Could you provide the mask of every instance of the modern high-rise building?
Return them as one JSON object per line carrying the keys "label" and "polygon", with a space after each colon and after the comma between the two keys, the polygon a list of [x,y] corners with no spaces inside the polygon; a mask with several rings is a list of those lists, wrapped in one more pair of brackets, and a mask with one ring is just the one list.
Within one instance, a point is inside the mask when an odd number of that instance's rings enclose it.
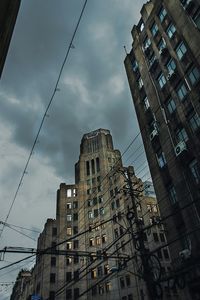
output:
{"label": "modern high-rise building", "polygon": [[[149,273],[155,280],[159,280],[170,270],[170,255],[165,235],[165,226],[159,222],[160,218],[156,198],[144,195],[142,181],[135,176],[133,167],[128,168],[131,173],[131,180],[132,192],[126,176],[127,167],[122,167],[122,160],[120,152],[114,149],[110,130],[98,129],[83,136],[80,148],[80,157],[75,166],[75,184],[69,184],[61,183],[57,195],[56,220],[48,219],[38,241],[38,251],[44,250],[49,254],[37,255],[36,264],[32,271],[32,280],[29,284],[29,295],[44,300],[64,300],[77,299],[90,300],[94,299],[101,300],[149,300],[146,284],[144,280],[145,276],[141,258],[139,236],[142,237],[146,251],[145,255],[151,258],[149,265]],[[157,284],[158,290],[164,294],[163,299],[183,299],[178,296],[176,289],[170,290],[166,282]],[[21,298],[11,300],[27,300],[27,286],[25,292],[21,291]],[[133,208],[133,202],[137,210],[137,219]],[[135,219],[140,224],[138,229]],[[143,227],[147,228],[140,233]]]}
{"label": "modern high-rise building", "polygon": [[172,256],[172,266],[175,272],[184,277],[193,299],[200,299],[200,287],[199,283],[200,277],[199,269],[200,258],[199,254],[200,240],[200,171],[199,167],[200,159],[200,30],[200,0],[153,0],[148,2],[141,8],[141,18],[138,24],[133,26],[132,33],[133,40],[131,52],[125,57],[125,66],[136,112],[157,198],[162,217],[165,221],[167,230],[167,236]]}
{"label": "modern high-rise building", "polygon": [[19,9],[21,0],[1,0],[0,3],[0,78],[2,73],[7,54],[10,42],[14,28]]}

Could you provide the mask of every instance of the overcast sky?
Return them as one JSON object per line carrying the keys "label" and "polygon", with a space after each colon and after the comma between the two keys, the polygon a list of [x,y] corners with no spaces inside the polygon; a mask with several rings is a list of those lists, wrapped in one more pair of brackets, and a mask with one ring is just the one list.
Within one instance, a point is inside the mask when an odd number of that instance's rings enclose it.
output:
{"label": "overcast sky", "polygon": [[[140,9],[145,1],[139,0],[89,0],[73,44],[75,48],[71,50],[59,83],[60,92],[57,92],[47,117],[29,165],[28,169],[8,220],[9,223],[41,231],[47,218],[54,218],[56,206],[56,192],[61,182],[74,183],[74,164],[78,160],[80,140],[83,134],[99,128],[105,128],[110,130],[113,138],[115,148],[123,151],[139,131],[130,93],[123,62],[125,57],[124,44],[130,52],[132,42],[131,31],[133,24],[137,23],[140,17]],[[6,62],[0,83],[0,98],[1,102],[0,119],[0,188],[1,198],[0,221],[5,220],[43,115],[52,94],[58,74],[83,5],[84,0],[64,0],[52,1],[27,0],[22,2],[19,13]],[[6,227],[0,242],[0,248],[8,246],[36,247],[35,242],[20,235]],[[0,272],[0,282],[14,281],[20,266],[16,266]],[[6,255],[4,262],[0,262],[0,267],[6,265],[8,261],[15,261],[22,256]],[[129,165],[128,157],[132,154],[132,161],[137,153],[133,154],[140,142],[138,141],[129,152],[126,157]],[[141,156],[136,162],[136,168],[144,167],[145,157]],[[6,293],[0,290],[0,296],[2,300],[9,300],[10,290]],[[32,233],[23,231],[33,237],[37,237]]]}

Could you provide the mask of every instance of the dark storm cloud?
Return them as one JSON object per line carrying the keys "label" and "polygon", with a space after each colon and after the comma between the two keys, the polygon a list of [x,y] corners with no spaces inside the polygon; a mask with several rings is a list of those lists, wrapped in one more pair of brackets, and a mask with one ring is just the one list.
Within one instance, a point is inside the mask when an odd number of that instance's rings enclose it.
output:
{"label": "dark storm cloud", "polygon": [[[81,24],[74,42],[75,49],[72,49],[59,85],[60,89],[55,98],[46,120],[36,149],[56,170],[59,175],[65,176],[73,171],[73,165],[78,158],[80,138],[85,132],[102,127],[110,129],[113,135],[115,144],[124,146],[136,132],[133,110],[123,65],[124,55],[123,45],[127,43],[131,44],[131,36],[130,32],[143,1],[125,1],[123,5],[117,0],[110,1],[89,1],[84,14]],[[23,1],[18,19],[2,82],[2,88],[7,97],[2,97],[3,103],[0,113],[5,121],[13,128],[13,138],[17,144],[30,149],[37,131],[43,113],[52,93],[59,69],[63,59],[82,6],[83,1],[48,1],[48,7],[45,1]],[[14,95],[18,102],[14,103],[9,100],[10,95]]]}

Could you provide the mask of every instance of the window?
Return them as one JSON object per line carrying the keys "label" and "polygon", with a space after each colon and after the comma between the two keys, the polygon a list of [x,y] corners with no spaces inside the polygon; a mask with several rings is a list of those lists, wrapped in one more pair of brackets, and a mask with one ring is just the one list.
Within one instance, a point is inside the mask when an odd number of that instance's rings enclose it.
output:
{"label": "window", "polygon": [[194,85],[199,81],[200,77],[200,73],[198,68],[197,67],[193,67],[193,69],[189,72],[188,76],[192,85]]}
{"label": "window", "polygon": [[74,249],[77,249],[79,246],[79,241],[77,240],[75,240],[73,241],[74,245]]}
{"label": "window", "polygon": [[143,100],[144,108],[145,111],[149,109],[148,108],[150,107],[149,101],[147,97],[146,96]]}
{"label": "window", "polygon": [[76,234],[78,234],[78,226],[74,226],[73,229],[74,236]]}
{"label": "window", "polygon": [[111,290],[111,282],[106,282],[105,289],[106,287],[106,292],[110,292]]}
{"label": "window", "polygon": [[151,42],[149,38],[147,37],[146,37],[143,43],[144,50],[148,48],[151,44]]}
{"label": "window", "polygon": [[100,164],[98,156],[96,159],[96,169],[98,173],[100,170]]}
{"label": "window", "polygon": [[144,28],[144,24],[145,23],[141,22],[140,27],[140,31],[142,32]]}
{"label": "window", "polygon": [[166,43],[164,39],[165,38],[161,38],[161,39],[158,44],[157,47],[159,51],[160,51],[166,47]]}
{"label": "window", "polygon": [[79,262],[79,258],[76,254],[74,257],[74,264],[80,263]]}
{"label": "window", "polygon": [[71,189],[67,189],[67,197],[72,197],[72,190]]}
{"label": "window", "polygon": [[191,128],[193,131],[194,132],[200,128],[200,117],[196,114],[198,113],[194,113],[189,119],[189,123]]}
{"label": "window", "polygon": [[159,242],[158,235],[155,231],[153,234],[153,237],[155,242]]}
{"label": "window", "polygon": [[115,238],[118,238],[119,234],[118,232],[118,228],[115,228],[114,231]]}
{"label": "window", "polygon": [[73,203],[73,208],[76,209],[78,208],[78,203],[79,202],[75,201]]}
{"label": "window", "polygon": [[188,91],[185,84],[183,82],[178,88],[177,90],[177,94],[179,98],[181,101],[184,100],[187,95]]}
{"label": "window", "polygon": [[92,269],[94,270],[91,270],[91,278],[93,279],[97,278],[97,273],[96,269]]}
{"label": "window", "polygon": [[50,273],[50,283],[55,283],[56,274],[54,273]]}
{"label": "window", "polygon": [[136,72],[138,69],[138,64],[136,60],[132,61],[132,67],[134,72]]}
{"label": "window", "polygon": [[51,257],[51,266],[56,266],[56,257]]}
{"label": "window", "polygon": [[67,229],[67,235],[71,235],[70,236],[72,235],[72,229],[73,228],[69,227]]}
{"label": "window", "polygon": [[105,265],[104,266],[104,273],[106,276],[109,272],[109,265],[107,264]]}
{"label": "window", "polygon": [[165,235],[162,233],[160,233],[160,238],[161,242],[165,242]]}
{"label": "window", "polygon": [[94,209],[94,218],[98,217],[98,209]]}
{"label": "window", "polygon": [[133,300],[133,295],[132,294],[128,294],[128,300]]}
{"label": "window", "polygon": [[77,270],[75,271],[74,272],[74,279],[76,282],[79,278],[79,271]]}
{"label": "window", "polygon": [[66,272],[66,282],[68,282],[72,280],[72,272]]}
{"label": "window", "polygon": [[103,285],[99,285],[99,293],[100,295],[104,294],[104,286]]}
{"label": "window", "polygon": [[89,161],[86,161],[86,170],[87,176],[90,175],[90,165]]}
{"label": "window", "polygon": [[167,14],[167,10],[166,12],[165,8],[162,7],[159,12],[159,15],[158,16],[161,22],[162,23],[164,19]]}
{"label": "window", "polygon": [[73,216],[73,220],[76,221],[78,220],[78,213],[74,213]]}
{"label": "window", "polygon": [[74,291],[74,300],[78,299],[79,297],[79,288],[75,288]]}
{"label": "window", "polygon": [[161,249],[160,248],[157,252],[157,255],[160,260],[164,259],[163,258]]}
{"label": "window", "polygon": [[91,219],[93,218],[93,215],[92,211],[88,211],[88,218]]}
{"label": "window", "polygon": [[67,250],[71,250],[72,248],[72,242],[67,242],[67,246],[66,244],[67,248]]}
{"label": "window", "polygon": [[150,213],[152,211],[151,204],[147,204],[147,209]]}
{"label": "window", "polygon": [[174,34],[176,31],[176,30],[175,26],[171,23],[168,27],[166,32],[167,32],[168,37],[171,38],[172,38]]}
{"label": "window", "polygon": [[102,208],[100,208],[99,212],[102,217],[105,213],[103,206]]}
{"label": "window", "polygon": [[72,207],[72,203],[67,203],[67,209],[71,209]]}
{"label": "window", "polygon": [[50,291],[49,294],[49,300],[55,300],[55,291]]}
{"label": "window", "polygon": [[71,214],[67,214],[67,221],[72,221],[72,215]]}
{"label": "window", "polygon": [[97,269],[98,277],[102,277],[103,275],[102,265],[101,267],[100,265]]}
{"label": "window", "polygon": [[120,200],[118,199],[116,199],[116,207],[119,208],[120,206]]}
{"label": "window", "polygon": [[101,244],[101,240],[99,236],[97,236],[96,239],[96,245],[100,245]]}
{"label": "window", "polygon": [[143,81],[141,77],[138,79],[138,84],[140,90],[143,86]]}
{"label": "window", "polygon": [[193,17],[193,19],[198,29],[200,29],[200,11],[199,8]]}
{"label": "window", "polygon": [[188,136],[186,132],[185,128],[180,128],[182,129],[178,129],[176,132],[176,135],[179,142],[183,141],[187,142],[188,140]]}
{"label": "window", "polygon": [[175,188],[172,184],[171,186],[168,187],[168,191],[169,197],[171,204],[175,204],[178,200],[177,201],[177,196]]}
{"label": "window", "polygon": [[176,68],[176,64],[174,60],[175,59],[170,59],[168,63],[167,64],[167,68],[169,72],[171,72],[175,70]]}
{"label": "window", "polygon": [[67,257],[66,261],[66,265],[70,265],[72,263],[72,259],[68,257]]}
{"label": "window", "polygon": [[187,51],[187,49],[184,43],[182,42],[181,42],[176,49],[177,57],[178,55],[179,60],[181,60]]}
{"label": "window", "polygon": [[169,254],[167,249],[163,249],[163,253],[166,260],[167,259],[168,261],[169,257]]}
{"label": "window", "polygon": [[167,101],[166,105],[169,112],[171,115],[176,109],[176,105],[175,101],[171,98]]}
{"label": "window", "polygon": [[54,227],[52,229],[52,236],[56,236],[57,234],[57,229],[58,228]]}
{"label": "window", "polygon": [[165,157],[164,152],[158,152],[160,153],[156,153],[157,160],[160,168],[162,168],[166,165],[166,161]]}
{"label": "window", "polygon": [[102,237],[102,243],[106,243],[107,239],[106,234],[103,234]]}
{"label": "window", "polygon": [[93,286],[92,289],[92,294],[93,296],[97,294],[97,286]]}
{"label": "window", "polygon": [[95,174],[95,164],[94,159],[92,159],[91,164],[92,170],[92,174]]}
{"label": "window", "polygon": [[89,240],[89,244],[90,246],[94,246],[95,245],[94,238],[90,238]]}
{"label": "window", "polygon": [[103,197],[101,196],[100,195],[98,199],[99,203],[103,203]]}
{"label": "window", "polygon": [[123,240],[121,243],[121,250],[124,251],[125,251],[125,244]]}
{"label": "window", "polygon": [[200,181],[200,174],[198,161],[195,159],[189,164],[189,168],[196,183],[198,184]]}
{"label": "window", "polygon": [[125,282],[123,277],[120,277],[120,286],[122,289],[125,288]]}
{"label": "window", "polygon": [[130,275],[126,275],[125,277],[126,279],[126,283],[127,287],[131,285]]}
{"label": "window", "polygon": [[157,80],[158,80],[159,85],[161,89],[165,86],[166,82],[165,76],[161,73]]}
{"label": "window", "polygon": [[156,23],[154,22],[151,28],[151,32],[154,37],[158,32],[158,27]]}
{"label": "window", "polygon": [[123,235],[124,231],[123,227],[120,226],[119,231],[120,231],[120,235]]}
{"label": "window", "polygon": [[72,299],[72,289],[66,289],[66,299],[69,300],[67,299]]}

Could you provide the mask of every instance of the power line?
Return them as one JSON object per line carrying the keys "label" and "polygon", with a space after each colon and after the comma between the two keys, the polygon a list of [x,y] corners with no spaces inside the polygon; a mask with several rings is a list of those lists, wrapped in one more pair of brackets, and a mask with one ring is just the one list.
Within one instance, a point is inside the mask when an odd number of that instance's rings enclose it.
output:
{"label": "power line", "polygon": [[[24,177],[27,172],[27,169],[37,142],[44,123],[46,117],[50,107],[52,103],[56,93],[58,90],[58,86],[63,70],[69,55],[69,53],[72,48],[73,42],[79,26],[81,20],[87,3],[87,0],[85,0],[84,4],[81,11],[79,18],[74,31],[70,42],[65,56],[58,75],[52,95],[44,113],[38,130],[29,155],[20,179],[14,197],[12,201],[6,217],[4,221],[5,224],[6,223],[9,217],[14,204],[18,194],[20,188]],[[0,233],[0,240],[5,227],[4,223],[3,226]]]}

